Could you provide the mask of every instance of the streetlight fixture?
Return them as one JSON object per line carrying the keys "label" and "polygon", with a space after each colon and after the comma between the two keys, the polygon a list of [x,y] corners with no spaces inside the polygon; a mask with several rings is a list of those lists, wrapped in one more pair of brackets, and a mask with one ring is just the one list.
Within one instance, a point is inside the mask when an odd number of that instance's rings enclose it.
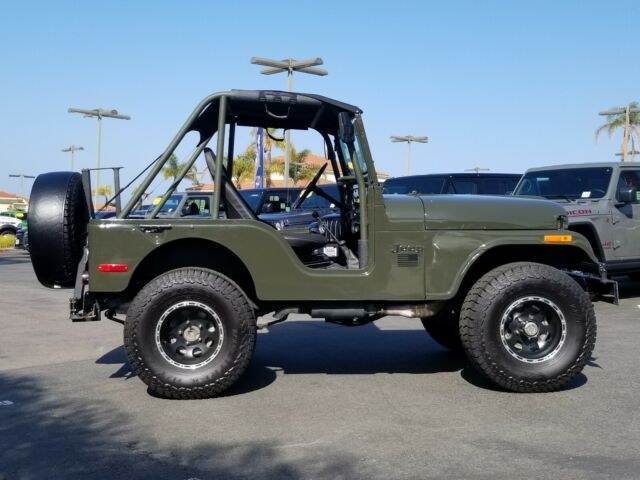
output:
{"label": "streetlight fixture", "polygon": [[600,112],[599,111],[599,115],[607,116],[614,115],[625,114],[625,123],[624,128],[623,141],[621,149],[621,154],[623,158],[623,162],[626,162],[629,148],[629,139],[630,117],[630,113],[640,113],[640,108],[636,107],[631,107],[628,105],[623,108],[616,108]]}
{"label": "streetlight fixture", "polygon": [[[266,75],[270,75],[285,72],[287,72],[288,82],[288,91],[292,92],[292,80],[294,71],[321,76],[325,76],[329,73],[327,70],[315,67],[323,64],[323,60],[319,57],[303,60],[296,60],[291,58],[282,60],[276,60],[257,57],[252,57],[249,63],[268,67],[261,70],[260,73]],[[290,155],[290,132],[288,128],[285,132],[285,156],[284,179],[284,187],[288,187]]]}
{"label": "streetlight fixture", "polygon": [[415,142],[420,143],[428,143],[428,136],[416,136],[408,135],[406,136],[391,136],[390,138],[392,142],[404,142],[407,144],[406,153],[407,156],[406,161],[406,175],[410,175],[411,150],[411,143]]}
{"label": "streetlight fixture", "polygon": [[84,118],[96,117],[98,121],[97,124],[97,143],[96,166],[96,182],[94,196],[94,205],[97,206],[99,183],[100,162],[101,144],[101,126],[103,117],[126,120],[130,120],[131,116],[119,114],[117,110],[107,110],[99,108],[90,110],[74,108],[69,108],[68,113],[82,113]]}
{"label": "streetlight fixture", "polygon": [[85,149],[81,146],[78,146],[72,145],[64,149],[62,149],[62,152],[69,152],[71,153],[70,164],[70,170],[73,171],[74,169],[74,153],[77,151],[82,151]]}
{"label": "streetlight fixture", "polygon": [[470,172],[474,172],[477,174],[481,171],[490,171],[490,169],[477,166],[476,167],[468,169],[466,169],[464,170]]}
{"label": "streetlight fixture", "polygon": [[20,193],[22,197],[24,197],[23,186],[23,184],[24,178],[33,179],[35,178],[35,176],[23,174],[9,174],[9,177],[16,178],[20,178]]}

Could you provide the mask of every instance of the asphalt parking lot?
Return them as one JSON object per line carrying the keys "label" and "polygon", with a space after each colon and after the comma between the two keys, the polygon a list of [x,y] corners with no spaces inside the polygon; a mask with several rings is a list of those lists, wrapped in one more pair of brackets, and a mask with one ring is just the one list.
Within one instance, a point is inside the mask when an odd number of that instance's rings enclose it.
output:
{"label": "asphalt parking lot", "polygon": [[0,479],[72,478],[183,479],[254,478],[412,478],[469,478],[640,479],[640,381],[638,347],[640,340],[640,283],[623,283],[621,306],[597,304],[598,339],[594,355],[582,374],[564,391],[548,394],[513,394],[492,389],[462,359],[439,348],[414,320],[390,317],[361,328],[347,328],[301,318],[271,327],[269,332],[259,334],[256,354],[247,375],[223,397],[209,400],[175,401],[151,397],[142,382],[131,376],[122,347],[122,325],[108,321],[74,324],[67,320],[69,290],[48,290],[37,283],[26,253],[6,250],[0,258]]}

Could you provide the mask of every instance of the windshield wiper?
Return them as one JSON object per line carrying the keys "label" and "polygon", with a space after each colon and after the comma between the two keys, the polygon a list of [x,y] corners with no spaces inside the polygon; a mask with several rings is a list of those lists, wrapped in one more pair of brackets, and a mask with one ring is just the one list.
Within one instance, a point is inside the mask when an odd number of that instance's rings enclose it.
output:
{"label": "windshield wiper", "polygon": [[567,195],[561,194],[553,194],[551,195],[542,195],[546,198],[552,199],[556,199],[559,198],[564,199],[570,202],[575,202],[577,197],[571,197]]}

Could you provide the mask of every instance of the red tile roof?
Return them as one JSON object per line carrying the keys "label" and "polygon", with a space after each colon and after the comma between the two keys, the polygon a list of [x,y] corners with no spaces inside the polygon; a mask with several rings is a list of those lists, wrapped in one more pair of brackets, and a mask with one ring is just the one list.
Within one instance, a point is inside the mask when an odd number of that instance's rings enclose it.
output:
{"label": "red tile roof", "polygon": [[27,201],[26,197],[21,196],[16,194],[8,193],[9,192],[0,191],[0,198],[7,199],[14,199]]}

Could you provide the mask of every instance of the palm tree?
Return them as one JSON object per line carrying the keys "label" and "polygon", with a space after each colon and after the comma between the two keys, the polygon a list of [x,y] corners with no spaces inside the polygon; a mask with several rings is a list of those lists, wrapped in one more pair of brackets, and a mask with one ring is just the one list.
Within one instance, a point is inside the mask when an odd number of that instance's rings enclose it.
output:
{"label": "palm tree", "polygon": [[314,176],[316,170],[310,165],[305,162],[306,158],[311,154],[310,150],[305,149],[297,153],[294,147],[290,145],[290,156],[293,160],[289,166],[289,177],[293,182],[294,186],[296,186],[298,181],[309,180]]}
{"label": "palm tree", "polygon": [[245,152],[239,155],[234,159],[232,176],[232,180],[237,188],[240,188],[242,183],[246,180],[250,179],[253,176],[254,172],[256,157],[257,153],[254,145],[250,144],[245,151]]}
{"label": "palm tree", "polygon": [[[172,178],[175,182],[180,172],[184,167],[186,163],[179,163],[178,159],[175,154],[171,154],[165,165],[162,170],[163,176],[165,180]],[[192,181],[192,184],[199,185],[198,174],[197,169],[193,165],[187,173],[184,178]]]}
{"label": "palm tree", "polygon": [[100,195],[104,196],[104,204],[105,206],[109,198],[112,194],[112,189],[111,185],[103,185],[98,188],[98,195]]}
{"label": "palm tree", "polygon": [[[636,142],[640,142],[640,113],[636,112],[629,112],[629,129],[627,135],[624,135],[621,147],[621,151],[624,159],[626,156],[626,152],[629,150],[628,139],[630,137],[632,145],[631,149],[632,153],[632,161],[635,157],[635,146]],[[608,114],[606,123],[599,127],[595,133],[596,141],[601,133],[606,131],[610,138],[614,132],[620,128],[625,129],[626,121],[626,112],[617,114],[609,115]],[[639,104],[636,102],[631,102],[628,108],[637,108]]]}

